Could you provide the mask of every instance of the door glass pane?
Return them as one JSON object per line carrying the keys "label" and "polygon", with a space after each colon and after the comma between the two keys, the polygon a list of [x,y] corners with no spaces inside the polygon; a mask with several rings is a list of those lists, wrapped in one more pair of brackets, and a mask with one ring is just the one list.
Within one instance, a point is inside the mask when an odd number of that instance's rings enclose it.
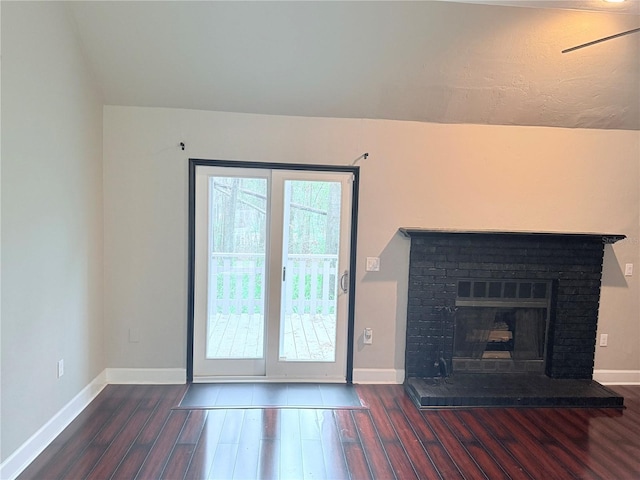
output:
{"label": "door glass pane", "polygon": [[281,361],[298,361],[335,362],[336,346],[336,321],[337,291],[340,274],[337,270],[340,229],[341,186],[340,182],[286,180],[284,196],[283,253],[283,283],[281,309],[280,344],[279,357]]}
{"label": "door glass pane", "polygon": [[262,178],[209,177],[209,273],[206,354],[207,359],[236,358],[262,358],[264,353],[265,285],[267,179]]}

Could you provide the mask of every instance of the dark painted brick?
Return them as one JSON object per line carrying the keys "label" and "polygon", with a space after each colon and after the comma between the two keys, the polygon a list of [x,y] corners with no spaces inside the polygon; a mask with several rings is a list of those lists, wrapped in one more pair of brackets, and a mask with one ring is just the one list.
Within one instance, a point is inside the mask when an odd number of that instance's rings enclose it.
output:
{"label": "dark painted brick", "polygon": [[407,356],[405,366],[408,376],[432,376],[438,374],[432,362],[444,350],[447,361],[451,362],[453,347],[453,319],[439,314],[439,308],[454,305],[456,292],[456,280],[460,278],[556,280],[556,310],[552,311],[549,332],[548,358],[545,370],[547,374],[555,378],[591,378],[592,374],[604,245],[598,239],[546,236],[542,237],[464,234],[432,234],[411,238],[409,297],[407,319]]}

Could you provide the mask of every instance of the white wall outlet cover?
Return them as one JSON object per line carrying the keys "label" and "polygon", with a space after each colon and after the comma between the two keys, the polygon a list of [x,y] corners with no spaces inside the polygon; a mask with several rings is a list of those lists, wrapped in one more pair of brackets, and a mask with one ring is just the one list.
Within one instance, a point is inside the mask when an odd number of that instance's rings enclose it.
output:
{"label": "white wall outlet cover", "polygon": [[379,271],[380,269],[380,258],[378,257],[367,257],[366,260],[366,271]]}
{"label": "white wall outlet cover", "polygon": [[633,264],[631,263],[627,263],[626,265],[625,263],[625,268],[624,275],[627,276],[632,276],[633,274]]}
{"label": "white wall outlet cover", "polygon": [[140,335],[139,330],[137,327],[131,327],[129,330],[129,342],[132,343],[139,343],[140,339]]}
{"label": "white wall outlet cover", "polygon": [[364,330],[363,341],[364,339],[364,344],[372,344],[373,337],[373,333],[372,328],[365,328]]}

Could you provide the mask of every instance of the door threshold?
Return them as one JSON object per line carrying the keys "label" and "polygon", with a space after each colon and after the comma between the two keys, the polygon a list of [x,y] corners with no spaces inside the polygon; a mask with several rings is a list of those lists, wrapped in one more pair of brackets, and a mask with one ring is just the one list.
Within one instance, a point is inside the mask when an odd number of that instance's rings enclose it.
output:
{"label": "door threshold", "polygon": [[335,383],[346,383],[346,377],[325,377],[319,378],[291,377],[287,376],[279,377],[251,376],[194,376],[192,383]]}

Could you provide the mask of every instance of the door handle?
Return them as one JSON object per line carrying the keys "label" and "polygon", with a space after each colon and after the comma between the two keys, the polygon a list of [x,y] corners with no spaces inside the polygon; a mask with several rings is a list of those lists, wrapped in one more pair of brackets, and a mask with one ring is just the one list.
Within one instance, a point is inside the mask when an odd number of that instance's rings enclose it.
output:
{"label": "door handle", "polygon": [[347,293],[348,291],[348,280],[349,274],[348,270],[345,270],[340,279],[340,288],[342,289],[343,293]]}

